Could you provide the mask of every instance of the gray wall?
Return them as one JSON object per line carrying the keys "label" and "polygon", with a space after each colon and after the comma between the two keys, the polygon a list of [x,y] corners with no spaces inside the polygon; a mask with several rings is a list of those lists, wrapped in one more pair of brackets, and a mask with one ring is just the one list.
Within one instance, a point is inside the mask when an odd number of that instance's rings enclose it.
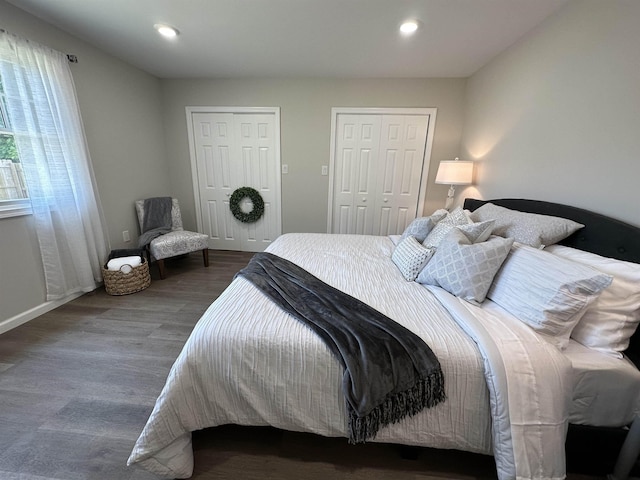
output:
{"label": "gray wall", "polygon": [[[465,79],[367,80],[282,79],[176,80],[160,80],[126,64],[0,0],[0,27],[62,51],[79,55],[79,64],[71,65],[112,248],[132,246],[122,241],[122,230],[129,230],[134,241],[138,232],[133,207],[134,200],[148,196],[172,194],[181,200],[186,227],[195,229],[195,210],[187,138],[185,105],[281,106],[281,140],[282,162],[289,164],[289,174],[283,177],[283,231],[326,231],[328,179],[320,175],[320,165],[329,163],[330,107],[370,106],[375,107],[437,107],[438,111],[427,200],[425,206],[427,211],[442,207],[447,187],[432,184],[438,160],[455,156],[460,144],[464,105]],[[30,216],[0,220],[0,322],[42,305],[45,300],[44,278],[37,241]]]}
{"label": "gray wall", "polygon": [[[121,231],[129,229],[134,239],[138,232],[133,205],[134,199],[171,192],[163,139],[159,80],[134,68],[0,0],[0,27],[58,50],[78,55],[80,63],[71,65],[100,196],[104,210],[112,247],[124,247]],[[0,220],[0,322],[45,303],[44,276],[37,242],[30,215]]]}
{"label": "gray wall", "polygon": [[166,143],[172,186],[181,203],[186,225],[195,228],[196,223],[185,111],[185,106],[243,106],[280,107],[281,121],[281,162],[288,165],[288,174],[282,176],[282,206],[283,232],[327,232],[328,176],[321,176],[321,164],[329,165],[331,112],[331,107],[437,107],[437,116],[425,210],[432,211],[443,206],[448,187],[433,184],[439,160],[452,158],[457,154],[461,138],[461,127],[463,120],[465,79],[226,79],[222,80],[162,80]]}
{"label": "gray wall", "polygon": [[478,160],[477,185],[460,194],[478,195],[484,198],[512,197],[541,199],[574,205],[618,218],[640,226],[640,211],[635,200],[640,174],[640,2],[636,0],[574,0],[507,51],[500,55],[469,79],[461,157]]}
{"label": "gray wall", "polygon": [[[283,231],[323,232],[326,228],[328,178],[320,176],[320,166],[329,162],[330,107],[376,106],[381,107],[438,107],[438,112],[425,212],[442,207],[448,187],[432,184],[439,160],[456,156],[479,160],[476,186],[459,190],[459,199],[468,194],[485,198],[510,196],[543,199],[585,207],[639,225],[640,221],[633,198],[640,173],[640,136],[637,132],[640,121],[640,31],[637,27],[640,5],[637,0],[574,0],[469,79],[360,79],[354,80],[288,79],[159,80],[121,62],[0,0],[0,26],[60,50],[79,55],[80,63],[72,66],[97,181],[113,247],[122,247],[121,232],[127,228],[135,239],[137,228],[132,206],[134,199],[169,193],[180,198],[187,228],[196,226],[187,136],[185,106],[280,106],[282,162],[289,165],[289,174],[283,177]],[[43,274],[33,228],[29,216],[0,220],[0,322],[44,302]]]}

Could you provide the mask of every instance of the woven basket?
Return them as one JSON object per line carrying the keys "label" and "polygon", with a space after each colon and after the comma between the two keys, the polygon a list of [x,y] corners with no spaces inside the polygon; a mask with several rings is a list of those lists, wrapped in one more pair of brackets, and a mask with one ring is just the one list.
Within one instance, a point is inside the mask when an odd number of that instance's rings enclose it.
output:
{"label": "woven basket", "polygon": [[[134,293],[145,289],[150,286],[151,280],[149,272],[148,262],[143,257],[141,266],[131,267],[127,265],[123,265],[119,271],[112,271],[103,266],[102,271],[106,293],[110,295],[124,295]],[[131,271],[126,268],[122,267],[130,267]]]}

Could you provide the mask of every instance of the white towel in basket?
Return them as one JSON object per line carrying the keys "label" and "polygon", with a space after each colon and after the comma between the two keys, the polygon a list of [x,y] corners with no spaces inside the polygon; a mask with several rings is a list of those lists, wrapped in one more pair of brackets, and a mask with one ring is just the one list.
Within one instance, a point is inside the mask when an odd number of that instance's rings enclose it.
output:
{"label": "white towel in basket", "polygon": [[142,256],[128,256],[126,257],[122,257],[114,258],[108,261],[107,265],[107,269],[111,271],[121,271],[124,273],[129,273],[133,267],[136,267],[142,264]]}

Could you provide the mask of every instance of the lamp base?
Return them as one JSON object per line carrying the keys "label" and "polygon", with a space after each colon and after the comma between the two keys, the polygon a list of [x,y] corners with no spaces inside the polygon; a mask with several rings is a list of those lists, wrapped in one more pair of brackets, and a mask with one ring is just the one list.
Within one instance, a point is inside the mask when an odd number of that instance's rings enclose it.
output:
{"label": "lamp base", "polygon": [[455,187],[454,185],[450,185],[450,186],[445,204],[445,209],[449,212],[453,204],[455,192]]}

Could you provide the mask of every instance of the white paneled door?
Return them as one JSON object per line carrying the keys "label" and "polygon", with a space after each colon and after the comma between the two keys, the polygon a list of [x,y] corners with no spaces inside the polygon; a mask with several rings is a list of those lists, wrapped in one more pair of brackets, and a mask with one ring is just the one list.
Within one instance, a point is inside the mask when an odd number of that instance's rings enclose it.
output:
{"label": "white paneled door", "polygon": [[401,233],[412,220],[421,213],[425,195],[423,178],[427,176],[432,135],[428,130],[434,122],[435,109],[402,109],[396,114],[397,109],[370,109],[364,109],[360,112],[353,112],[349,109],[334,109],[333,116],[331,178],[328,231],[336,233],[385,235]]}
{"label": "white paneled door", "polygon": [[[204,107],[189,107],[187,111],[190,133],[192,164],[195,168],[194,185],[198,214],[198,228],[209,236],[209,248],[246,251],[263,251],[281,232],[280,192],[279,119],[278,110],[264,112],[259,109],[238,109],[234,111],[204,111]],[[265,203],[264,214],[256,223],[242,223],[233,216],[229,207],[229,200],[232,193],[239,187],[252,187],[260,193]],[[249,198],[240,203],[242,211],[249,212],[253,207]]]}
{"label": "white paneled door", "polygon": [[337,119],[337,132],[336,155],[334,163],[333,233],[362,233],[373,232],[375,188],[377,170],[376,165],[379,154],[379,142],[381,127],[381,117],[374,115],[339,115]]}

